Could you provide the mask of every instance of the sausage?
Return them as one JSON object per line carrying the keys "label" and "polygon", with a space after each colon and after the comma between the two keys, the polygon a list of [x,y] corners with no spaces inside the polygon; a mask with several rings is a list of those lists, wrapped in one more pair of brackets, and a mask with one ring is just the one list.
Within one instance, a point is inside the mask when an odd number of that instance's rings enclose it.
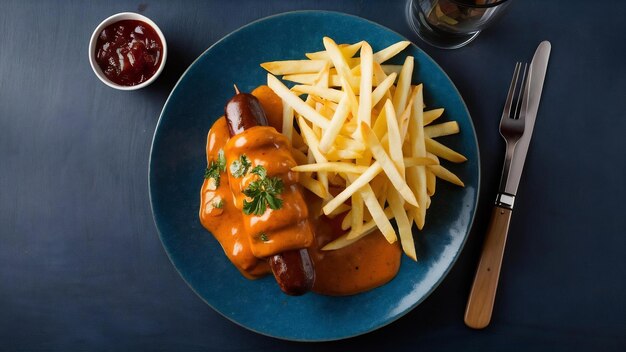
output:
{"label": "sausage", "polygon": [[[315,275],[312,261],[306,249],[304,248],[284,252],[274,255],[269,258],[269,264],[273,274],[282,291],[289,295],[301,295],[311,290],[315,279]],[[225,107],[225,115],[229,131],[231,137],[240,133],[249,128],[260,125],[265,126],[269,123],[258,99],[251,94],[238,92],[234,97],[229,100]]]}
{"label": "sausage", "polygon": [[229,100],[225,107],[225,115],[229,131],[231,137],[240,133],[249,128],[260,125],[263,126],[268,126],[268,121],[264,111],[258,99],[252,95],[247,93],[238,93]]}
{"label": "sausage", "polygon": [[282,291],[287,294],[296,296],[304,294],[312,288],[314,280],[314,270],[312,262],[306,249],[288,251],[269,257],[269,264],[273,274]]}

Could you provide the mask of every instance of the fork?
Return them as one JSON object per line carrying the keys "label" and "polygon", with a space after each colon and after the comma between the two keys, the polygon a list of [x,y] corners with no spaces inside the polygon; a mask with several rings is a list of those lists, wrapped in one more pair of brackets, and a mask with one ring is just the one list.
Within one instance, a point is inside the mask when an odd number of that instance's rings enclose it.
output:
{"label": "fork", "polygon": [[479,263],[465,313],[465,324],[472,328],[481,329],[487,326],[491,319],[495,297],[512,210],[514,195],[508,194],[505,190],[516,145],[524,133],[529,91],[528,86],[527,65],[519,62],[515,65],[514,72],[506,100],[500,123],[500,133],[506,142],[506,151],[501,180],[498,194]]}
{"label": "fork", "polygon": [[[515,68],[504,109],[501,117],[499,129],[502,136],[506,142],[506,151],[499,191],[497,203],[505,199],[500,199],[506,197],[505,188],[509,173],[515,147],[517,143],[523,135],[525,127],[526,113],[528,102],[527,96],[529,93],[527,89],[522,89],[525,87],[527,76],[527,63],[523,64],[523,71],[521,82],[518,88],[519,74],[523,63],[516,62]],[[518,95],[516,100],[515,108],[511,115],[511,110],[513,103],[513,97],[517,91]]]}

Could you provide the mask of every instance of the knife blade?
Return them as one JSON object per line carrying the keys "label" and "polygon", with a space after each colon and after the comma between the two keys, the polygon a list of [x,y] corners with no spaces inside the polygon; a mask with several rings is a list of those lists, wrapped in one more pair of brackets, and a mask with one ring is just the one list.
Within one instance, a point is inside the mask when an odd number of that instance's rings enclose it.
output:
{"label": "knife blade", "polygon": [[533,131],[534,126],[538,110],[549,58],[551,50],[551,45],[549,41],[544,41],[539,44],[536,50],[531,63],[529,73],[529,93],[524,134],[518,142],[516,146],[506,184],[505,192],[513,196],[516,195]]}

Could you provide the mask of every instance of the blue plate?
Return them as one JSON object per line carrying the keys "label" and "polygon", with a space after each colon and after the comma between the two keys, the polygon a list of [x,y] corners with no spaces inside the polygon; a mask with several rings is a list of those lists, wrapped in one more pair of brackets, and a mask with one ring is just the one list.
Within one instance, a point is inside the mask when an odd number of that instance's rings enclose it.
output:
{"label": "blue plate", "polygon": [[341,339],[369,332],[396,320],[418,305],[433,291],[446,275],[460,253],[472,224],[478,197],[479,177],[479,158],[477,141],[469,113],[456,88],[440,67],[418,47],[411,45],[395,61],[400,64],[406,55],[413,55],[416,63],[413,82],[423,82],[425,86],[425,102],[430,107],[443,107],[447,110],[441,120],[455,119],[460,124],[461,134],[444,138],[444,143],[466,155],[470,161],[461,164],[446,164],[467,184],[464,189],[440,181],[427,216],[425,231],[415,232],[418,263],[403,258],[399,274],[390,283],[365,293],[346,297],[329,297],[311,293],[300,297],[290,297],[282,294],[272,277],[251,281],[246,279],[230,264],[217,241],[201,225],[198,217],[200,190],[206,165],[205,148],[207,132],[215,120],[222,115],[225,102],[232,96],[234,82],[241,90],[248,91],[266,82],[266,73],[258,64],[267,61],[305,58],[303,53],[323,49],[322,38],[329,35],[339,43],[351,43],[366,39],[376,51],[405,38],[386,28],[358,17],[333,12],[305,11],[281,14],[254,22],[230,34],[205,51],[185,72],[171,93],[162,111],[153,140],[150,163],[150,193],[154,218],[164,247],[172,262],[189,286],[211,307],[237,324],[259,333],[288,340],[317,341]]}

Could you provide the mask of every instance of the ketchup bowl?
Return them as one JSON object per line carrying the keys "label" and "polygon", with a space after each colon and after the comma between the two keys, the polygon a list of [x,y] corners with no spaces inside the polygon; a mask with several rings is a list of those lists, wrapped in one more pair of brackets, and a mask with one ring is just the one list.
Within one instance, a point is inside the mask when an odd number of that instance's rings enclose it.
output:
{"label": "ketchup bowl", "polygon": [[150,19],[140,14],[129,12],[123,12],[108,17],[97,26],[91,36],[89,46],[89,61],[94,72],[101,81],[110,87],[120,90],[136,90],[150,85],[161,73],[165,64],[167,56],[167,46],[165,38],[158,26]]}

